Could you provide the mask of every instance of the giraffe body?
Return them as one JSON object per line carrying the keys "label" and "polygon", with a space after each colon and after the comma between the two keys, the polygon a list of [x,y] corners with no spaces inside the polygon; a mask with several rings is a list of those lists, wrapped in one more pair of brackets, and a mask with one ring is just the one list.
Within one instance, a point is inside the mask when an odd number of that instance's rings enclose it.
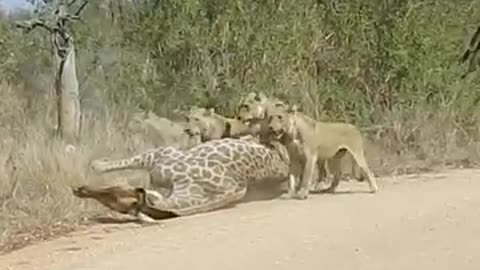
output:
{"label": "giraffe body", "polygon": [[[234,203],[242,199],[247,190],[248,184],[268,178],[287,179],[289,171],[290,160],[286,148],[278,142],[267,145],[260,144],[254,139],[242,139],[224,138],[201,143],[185,151],[167,147],[146,152],[127,159],[111,161],[93,161],[92,166],[96,171],[101,172],[128,169],[146,169],[152,177],[151,186],[146,190],[145,207],[154,208],[160,211],[170,212],[180,216],[209,211]],[[171,186],[171,193],[166,195],[157,190],[166,186]]]}

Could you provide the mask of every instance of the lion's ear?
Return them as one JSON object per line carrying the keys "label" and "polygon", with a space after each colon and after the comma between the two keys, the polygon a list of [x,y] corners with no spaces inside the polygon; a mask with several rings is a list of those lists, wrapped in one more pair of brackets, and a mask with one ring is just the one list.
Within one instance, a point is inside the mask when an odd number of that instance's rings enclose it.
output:
{"label": "lion's ear", "polygon": [[186,110],[178,108],[177,108],[173,110],[174,113],[179,115],[181,117],[185,117],[183,118],[187,117],[187,113],[188,109]]}
{"label": "lion's ear", "polygon": [[257,96],[257,93],[252,91],[253,92],[249,92],[245,99],[250,101],[251,100],[255,100]]}
{"label": "lion's ear", "polygon": [[258,92],[255,99],[258,101],[265,101],[267,98],[267,96],[262,92]]}
{"label": "lion's ear", "polygon": [[191,113],[198,108],[196,105],[194,105],[186,107],[183,111],[184,114],[189,114]]}
{"label": "lion's ear", "polygon": [[289,106],[288,111],[290,113],[296,113],[300,111],[300,107],[296,104],[293,104]]}
{"label": "lion's ear", "polygon": [[280,108],[287,107],[285,103],[279,100],[275,100],[273,104],[274,107],[276,108]]}
{"label": "lion's ear", "polygon": [[213,107],[211,107],[207,109],[206,108],[203,114],[206,116],[210,116],[214,114],[215,114],[215,108]]}

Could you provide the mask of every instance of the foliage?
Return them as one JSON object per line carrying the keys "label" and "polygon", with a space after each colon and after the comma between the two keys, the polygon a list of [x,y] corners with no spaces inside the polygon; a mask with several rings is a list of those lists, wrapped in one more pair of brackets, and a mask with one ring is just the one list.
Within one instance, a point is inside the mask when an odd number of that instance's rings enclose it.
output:
{"label": "foliage", "polygon": [[[466,113],[476,109],[480,94],[477,90],[478,80],[474,78],[462,81],[458,78],[461,70],[457,62],[464,41],[473,29],[477,3],[469,1],[400,1],[396,0],[350,1],[302,1],[268,0],[262,1],[167,0],[163,1],[101,1],[90,3],[83,24],[75,25],[80,75],[84,100],[94,100],[101,93],[107,100],[167,114],[173,109],[186,104],[214,105],[231,115],[239,96],[249,91],[262,91],[302,103],[305,110],[325,117],[369,124],[385,111],[407,110],[415,106],[427,104],[439,107],[453,104]],[[15,72],[8,48],[16,47],[3,42],[0,51],[5,77]],[[12,33],[4,23],[0,31]],[[44,58],[48,59],[48,51],[43,49]]]}

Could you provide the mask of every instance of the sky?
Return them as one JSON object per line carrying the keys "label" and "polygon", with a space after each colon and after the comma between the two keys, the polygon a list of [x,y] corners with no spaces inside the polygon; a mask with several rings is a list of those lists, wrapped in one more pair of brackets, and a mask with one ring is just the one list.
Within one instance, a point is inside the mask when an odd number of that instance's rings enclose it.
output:
{"label": "sky", "polygon": [[3,10],[7,10],[7,11],[11,10],[15,8],[23,7],[27,7],[31,4],[28,3],[24,0],[0,0],[0,6],[1,6]]}

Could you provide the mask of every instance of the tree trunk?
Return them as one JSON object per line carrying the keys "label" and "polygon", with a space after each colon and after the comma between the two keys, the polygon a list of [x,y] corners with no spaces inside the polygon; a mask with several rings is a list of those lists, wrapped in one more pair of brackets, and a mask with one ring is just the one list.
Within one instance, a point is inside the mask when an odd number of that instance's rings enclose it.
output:
{"label": "tree trunk", "polygon": [[[80,123],[81,111],[79,97],[79,86],[76,73],[75,50],[73,39],[71,37],[63,53],[60,48],[56,47],[56,68],[57,72],[56,77],[55,86],[57,102],[57,113],[58,125],[57,134],[64,138],[67,142],[72,143],[80,136]],[[63,57],[60,56],[64,53]]]}

